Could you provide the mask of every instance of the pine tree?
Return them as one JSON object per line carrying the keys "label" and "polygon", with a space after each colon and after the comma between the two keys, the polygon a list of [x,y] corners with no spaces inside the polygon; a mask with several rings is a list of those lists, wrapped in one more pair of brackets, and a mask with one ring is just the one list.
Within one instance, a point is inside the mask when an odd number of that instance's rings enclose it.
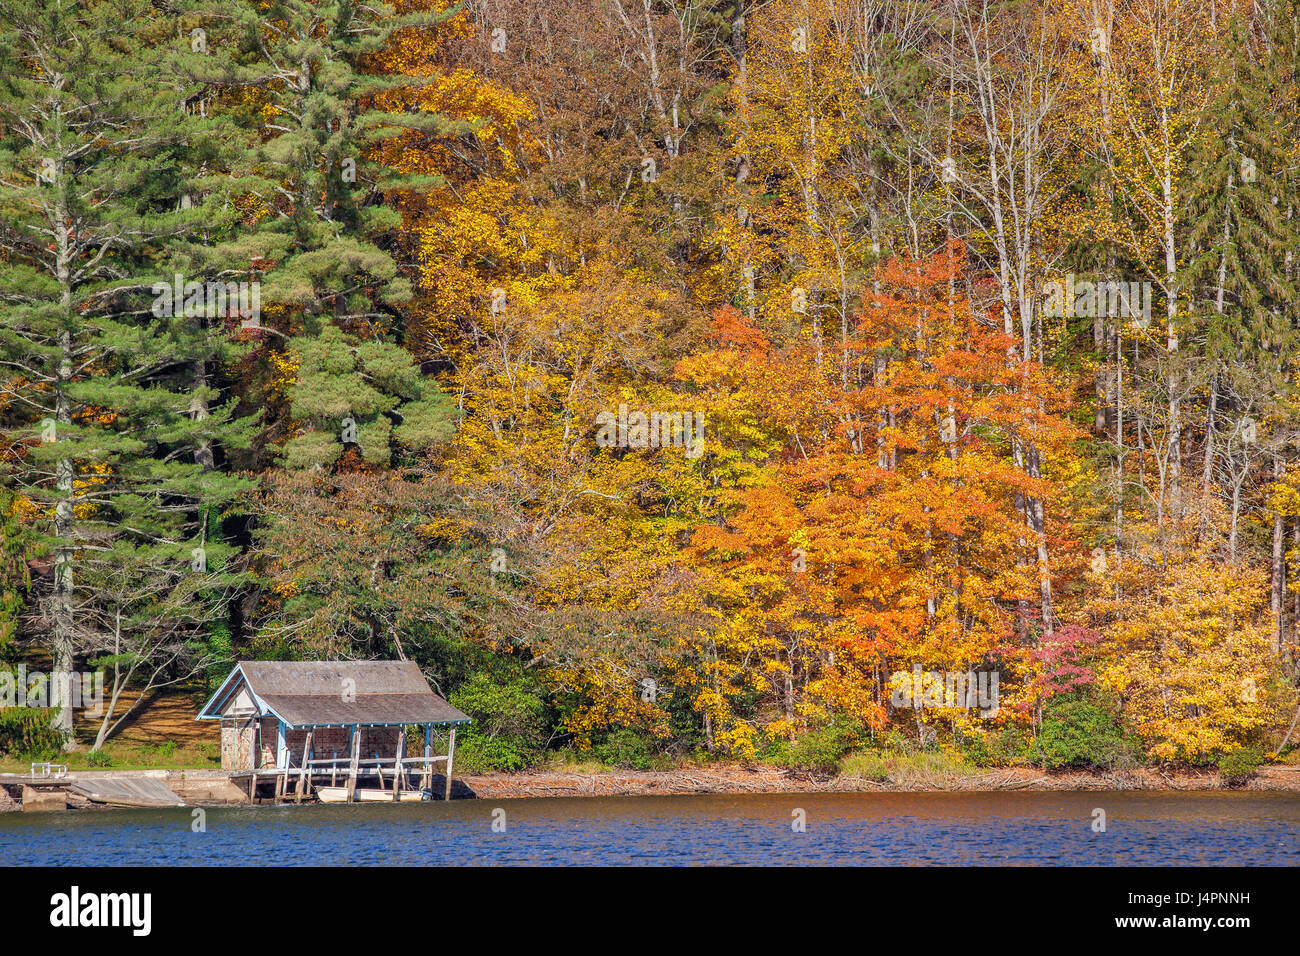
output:
{"label": "pine tree", "polygon": [[341,0],[274,0],[242,7],[241,81],[252,93],[249,102],[268,121],[236,168],[254,221],[223,250],[252,258],[264,265],[263,302],[277,331],[287,338],[286,357],[297,370],[290,390],[282,462],[296,468],[332,464],[349,444],[358,444],[367,463],[386,466],[391,460],[393,438],[408,451],[421,451],[451,434],[451,408],[432,381],[422,378],[410,354],[392,341],[404,326],[399,310],[413,292],[389,251],[403,219],[391,200],[394,195],[426,189],[440,181],[435,177],[398,172],[375,161],[377,146],[395,138],[448,134],[462,128],[431,112],[392,113],[374,107],[375,95],[413,83],[412,77],[366,74],[367,58],[385,46],[396,31],[424,29],[442,21],[448,14],[423,10],[400,15],[387,3],[359,5]]}
{"label": "pine tree", "polygon": [[1238,17],[1230,27],[1222,74],[1215,86],[1217,98],[1210,108],[1216,135],[1207,141],[1192,175],[1198,185],[1190,233],[1197,254],[1189,266],[1189,282],[1197,289],[1206,356],[1217,365],[1247,349],[1274,355],[1295,350],[1300,340],[1288,317],[1299,298],[1287,269],[1288,258],[1297,250],[1294,225],[1295,179],[1288,148],[1295,129],[1282,108],[1280,60],[1251,47],[1248,23]]}
{"label": "pine tree", "polygon": [[[221,126],[200,107],[206,88],[195,75],[212,71],[199,5],[181,1],[164,12],[144,0],[91,0],[81,3],[3,0],[0,11],[0,357],[5,437],[11,446],[6,481],[40,510],[54,570],[33,582],[40,630],[49,633],[55,672],[71,672],[79,654],[107,653],[101,662],[143,670],[177,666],[175,650],[223,608],[213,594],[229,594],[239,577],[226,569],[232,549],[205,538],[206,516],[222,510],[248,483],[215,469],[216,450],[249,444],[251,422],[236,419],[232,402],[213,407],[219,396],[205,372],[234,357],[228,309],[187,297],[188,308],[159,293],[176,286],[175,268],[231,216],[227,197],[210,183],[205,160],[221,141]],[[152,614],[167,609],[168,649],[160,655]],[[72,744],[72,712],[61,706],[54,720],[66,747]],[[186,276],[189,293],[206,285]]]}
{"label": "pine tree", "polygon": [[[1229,23],[1211,112],[1215,134],[1207,140],[1192,174],[1199,187],[1191,209],[1190,238],[1195,252],[1189,266],[1193,313],[1202,342],[1206,404],[1201,485],[1207,501],[1216,477],[1230,508],[1229,555],[1237,561],[1244,486],[1261,465],[1270,461],[1279,473],[1279,451],[1289,441],[1294,409],[1285,399],[1300,344],[1300,332],[1292,319],[1300,299],[1290,266],[1297,249],[1297,190],[1290,148],[1296,131],[1288,104],[1288,59],[1277,46],[1291,24],[1275,9],[1273,18],[1256,23],[1239,15]],[[1282,529],[1280,516],[1274,516],[1274,610],[1280,610]]]}

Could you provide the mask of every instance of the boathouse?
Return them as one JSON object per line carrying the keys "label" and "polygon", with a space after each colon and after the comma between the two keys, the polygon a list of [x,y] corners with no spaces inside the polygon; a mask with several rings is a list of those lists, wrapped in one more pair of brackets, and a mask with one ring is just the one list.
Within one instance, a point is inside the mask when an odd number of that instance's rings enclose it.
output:
{"label": "boathouse", "polygon": [[[195,718],[220,721],[222,768],[247,781],[250,798],[258,799],[259,785],[274,782],[274,798],[300,801],[315,792],[321,800],[385,799],[400,800],[429,798],[436,764],[444,764],[445,798],[450,799],[456,727],[471,720],[432,691],[416,663],[385,661],[240,661]],[[445,736],[445,753],[435,754],[436,739]]]}

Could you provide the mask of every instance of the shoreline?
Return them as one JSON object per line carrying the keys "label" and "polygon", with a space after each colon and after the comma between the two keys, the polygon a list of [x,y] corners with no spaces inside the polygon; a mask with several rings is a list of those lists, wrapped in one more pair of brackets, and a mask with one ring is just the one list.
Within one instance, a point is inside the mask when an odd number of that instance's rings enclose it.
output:
{"label": "shoreline", "polygon": [[[1212,791],[1300,793],[1300,766],[1277,765],[1262,768],[1244,783],[1228,783],[1215,770],[1168,772],[1150,768],[1105,772],[1045,771],[1031,767],[993,768],[967,773],[901,775],[901,779],[876,780],[765,767],[723,766],[654,771],[618,770],[541,770],[455,775],[455,785],[461,795],[452,799],[519,799],[569,797],[622,797],[709,794],[995,792],[1129,791],[1204,792]],[[105,779],[132,780],[151,779],[166,785],[189,807],[252,805],[223,770],[106,770],[70,773],[67,784]],[[51,787],[67,799],[27,807],[39,811],[121,809],[59,789],[58,779],[47,779],[40,786],[52,798]],[[0,773],[0,813],[23,811],[24,775]]]}
{"label": "shoreline", "polygon": [[1195,792],[1216,791],[1263,791],[1300,793],[1300,766],[1264,767],[1243,784],[1229,784],[1214,771],[1170,773],[1149,769],[1107,772],[1045,771],[1030,767],[992,768],[968,774],[882,781],[761,767],[692,768],[667,771],[525,771],[457,776],[480,799],[770,793],[881,793],[1051,791],[1146,791]]}

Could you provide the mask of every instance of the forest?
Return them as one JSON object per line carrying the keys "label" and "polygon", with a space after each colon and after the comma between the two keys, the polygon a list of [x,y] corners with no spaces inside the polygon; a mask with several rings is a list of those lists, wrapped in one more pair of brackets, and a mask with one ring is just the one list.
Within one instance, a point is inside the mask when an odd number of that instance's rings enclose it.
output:
{"label": "forest", "polygon": [[0,700],[0,752],[98,751],[148,702],[220,681],[236,659],[416,660],[436,691],[475,719],[460,745],[465,770],[516,770],[563,758],[645,768],[715,760],[823,771],[889,754],[950,754],[979,765],[1214,767],[1238,777],[1296,747],[1300,578],[1300,1],[1268,0],[0,0],[0,672],[101,673],[105,713],[74,728],[74,708]]}

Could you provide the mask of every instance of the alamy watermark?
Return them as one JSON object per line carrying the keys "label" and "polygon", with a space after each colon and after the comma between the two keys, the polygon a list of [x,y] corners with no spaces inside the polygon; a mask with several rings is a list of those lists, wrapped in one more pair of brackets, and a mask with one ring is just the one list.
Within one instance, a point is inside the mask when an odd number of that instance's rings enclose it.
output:
{"label": "alamy watermark", "polygon": [[1152,305],[1152,285],[1149,281],[1089,280],[1077,279],[1074,274],[1068,274],[1062,279],[1049,280],[1043,284],[1043,314],[1050,317],[1063,318],[1106,316],[1130,318],[1143,329],[1151,321]]}
{"label": "alamy watermark", "polygon": [[918,663],[911,672],[899,671],[891,675],[891,704],[896,708],[916,708],[979,709],[983,717],[996,715],[999,705],[999,673],[995,671],[924,671]]}
{"label": "alamy watermark", "polygon": [[620,447],[638,450],[677,447],[684,449],[688,458],[697,458],[704,452],[705,425],[703,412],[691,412],[629,411],[627,404],[619,404],[618,412],[602,411],[596,417],[596,424],[600,426],[596,436],[596,444],[602,448]]}
{"label": "alamy watermark", "polygon": [[201,282],[185,280],[184,276],[176,273],[171,284],[163,282],[155,283],[151,290],[155,296],[151,309],[153,315],[158,318],[181,316],[188,317],[239,318],[242,328],[259,328],[261,314],[260,281]]}
{"label": "alamy watermark", "polygon": [[69,706],[72,710],[81,709],[86,716],[101,716],[103,712],[104,678],[103,672],[56,671],[50,674],[39,671],[29,671],[25,664],[18,664],[16,671],[0,671],[0,708],[25,707],[40,708]]}
{"label": "alamy watermark", "polygon": [[67,893],[56,893],[50,897],[51,910],[49,920],[50,926],[57,928],[97,927],[114,927],[129,928],[136,937],[149,936],[151,928],[152,894],[147,892],[116,893],[102,892],[83,892],[74,884]]}

